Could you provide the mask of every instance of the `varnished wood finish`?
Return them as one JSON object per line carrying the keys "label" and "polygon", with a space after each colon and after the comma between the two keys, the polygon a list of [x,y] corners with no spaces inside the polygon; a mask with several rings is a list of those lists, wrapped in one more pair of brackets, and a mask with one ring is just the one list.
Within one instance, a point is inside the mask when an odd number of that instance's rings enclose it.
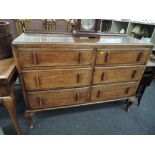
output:
{"label": "varnished wood finish", "polygon": [[104,101],[108,100],[121,98],[126,97],[133,96],[135,93],[137,85],[137,83],[124,83],[122,84],[116,84],[106,85],[94,86],[92,87],[91,96],[91,101],[93,102],[100,101]]}
{"label": "varnished wood finish", "polygon": [[27,107],[25,115],[27,118],[30,126],[32,127],[32,115],[36,112],[51,109],[89,104],[90,104],[115,100],[127,99],[134,96],[145,68],[150,53],[152,49],[152,45],[126,36],[112,36],[104,35],[99,38],[94,39],[84,38],[75,38],[71,33],[47,34],[35,34],[29,33],[27,34],[23,34],[13,41],[14,54],[16,65],[18,70]]}
{"label": "varnished wood finish", "polygon": [[12,88],[17,76],[17,72],[15,66],[14,62],[13,64],[13,59],[11,58],[7,59],[0,60],[0,97],[3,96],[9,96],[12,90]]}
{"label": "varnished wood finish", "polygon": [[35,50],[25,50],[19,51],[19,56],[20,62],[23,68],[27,67],[42,66],[46,67],[49,66],[54,66],[52,67],[59,66],[73,66],[78,65],[76,66],[83,65],[91,65],[92,63],[92,58],[93,50],[77,50],[79,49],[72,50],[68,49],[56,50],[43,50],[37,49]]}
{"label": "varnished wood finish", "polygon": [[7,110],[10,116],[14,126],[15,126],[15,127],[17,134],[22,134],[19,124],[17,117],[15,105],[15,96],[12,92],[10,95],[10,96],[3,97],[5,96],[1,97],[0,98],[0,104],[3,104]]}
{"label": "varnished wood finish", "polygon": [[93,82],[93,84],[104,84],[113,83],[124,82],[135,81],[139,81],[141,79],[141,75],[143,74],[145,67],[143,66],[133,66],[135,67],[131,66],[123,66],[121,67],[95,67]]}
{"label": "varnished wood finish", "polygon": [[150,54],[150,51],[148,50],[147,49],[144,53],[143,50],[135,50],[127,49],[115,50],[107,49],[105,50],[100,50],[97,52],[96,65],[118,65],[135,64],[145,64],[147,61]]}
{"label": "varnished wood finish", "polygon": [[7,82],[11,78],[15,71],[15,66],[13,62],[13,59],[11,58],[7,59],[0,60],[0,82],[2,83],[3,82]]}
{"label": "varnished wood finish", "polygon": [[87,68],[83,69],[84,68],[79,68],[77,69],[61,69],[45,70],[41,70],[27,71],[23,72],[24,81],[25,85],[27,91],[40,90],[49,89],[53,89],[67,87],[73,87],[88,86],[90,85],[91,75],[91,68]]}
{"label": "varnished wood finish", "polygon": [[8,111],[14,126],[17,132],[17,134],[21,134],[21,130],[19,126],[19,124],[17,118],[15,104],[15,98],[14,91],[13,87],[16,79],[17,79],[17,74],[16,70],[15,65],[12,58],[7,59],[1,60],[0,61],[0,104],[4,105],[7,110]]}
{"label": "varnished wood finish", "polygon": [[40,109],[54,107],[58,107],[66,105],[72,105],[85,103],[89,101],[89,95],[88,97],[89,88],[77,88],[75,89],[68,89],[54,90],[50,91],[34,92],[29,92],[28,95],[30,106],[33,109]]}

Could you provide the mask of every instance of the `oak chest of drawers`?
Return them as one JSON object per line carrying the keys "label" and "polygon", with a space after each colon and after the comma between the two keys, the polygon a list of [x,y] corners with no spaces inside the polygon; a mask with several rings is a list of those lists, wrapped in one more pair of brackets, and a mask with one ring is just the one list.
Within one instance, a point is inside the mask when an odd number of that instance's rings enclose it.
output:
{"label": "oak chest of drawers", "polygon": [[[21,35],[13,41],[13,45],[14,57],[18,71],[27,108],[25,115],[29,121],[35,112],[52,109],[79,105],[101,103],[109,101],[127,99],[134,97],[140,80],[144,72],[147,61],[152,50],[152,44],[146,44],[138,40],[124,36],[103,36],[98,39],[75,38],[70,34],[38,34],[26,33]],[[31,128],[33,123],[29,122],[31,126]]]}

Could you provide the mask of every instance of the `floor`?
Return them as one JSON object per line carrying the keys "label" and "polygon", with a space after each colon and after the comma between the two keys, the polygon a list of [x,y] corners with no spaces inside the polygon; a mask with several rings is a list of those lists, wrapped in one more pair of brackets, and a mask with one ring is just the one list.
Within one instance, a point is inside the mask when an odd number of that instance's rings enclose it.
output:
{"label": "floor", "polygon": [[[142,99],[140,107],[135,106],[131,107],[131,112],[127,112],[123,110],[125,103],[122,101],[85,106],[78,107],[66,109],[57,110],[42,112],[34,116],[34,122],[35,126],[32,130],[28,128],[24,117],[24,103],[21,91],[20,86],[16,86],[16,90],[17,100],[16,102],[17,106],[17,112],[19,120],[23,133],[27,135],[80,135],[86,134],[93,135],[132,135],[149,135],[155,134],[155,81],[153,81],[150,87],[147,88]],[[3,106],[0,106],[0,125],[3,129],[4,133],[9,135],[16,134],[14,127],[13,127],[7,112]]]}

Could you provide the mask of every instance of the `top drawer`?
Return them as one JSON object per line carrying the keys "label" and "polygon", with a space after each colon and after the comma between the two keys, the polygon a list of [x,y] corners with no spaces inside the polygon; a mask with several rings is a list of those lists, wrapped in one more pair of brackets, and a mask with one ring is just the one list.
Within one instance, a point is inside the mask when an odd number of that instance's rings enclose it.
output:
{"label": "top drawer", "polygon": [[97,53],[96,61],[96,65],[110,65],[121,64],[119,65],[128,64],[145,64],[147,61],[150,54],[150,51],[148,50],[132,50],[126,49],[118,50],[106,49],[104,50],[98,50]]}
{"label": "top drawer", "polygon": [[55,50],[50,49],[48,50],[40,49],[38,50],[19,50],[19,57],[20,63],[23,68],[28,67],[35,67],[54,66],[52,67],[61,66],[68,66],[73,65],[71,66],[78,65],[76,66],[86,65],[90,65],[92,64],[93,50],[90,49],[86,50],[69,49]]}

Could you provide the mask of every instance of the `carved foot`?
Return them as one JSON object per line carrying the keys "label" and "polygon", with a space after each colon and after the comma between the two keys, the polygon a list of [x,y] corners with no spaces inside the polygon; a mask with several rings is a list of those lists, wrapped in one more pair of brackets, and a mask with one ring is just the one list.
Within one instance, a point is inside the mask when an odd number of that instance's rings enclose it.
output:
{"label": "carved foot", "polygon": [[131,97],[133,98],[129,98],[126,102],[126,105],[125,109],[128,113],[130,111],[130,107],[134,104],[137,103],[137,97]]}
{"label": "carved foot", "polygon": [[33,123],[33,117],[35,113],[31,112],[27,112],[26,110],[25,115],[25,117],[27,121],[28,126],[31,130],[34,126]]}

